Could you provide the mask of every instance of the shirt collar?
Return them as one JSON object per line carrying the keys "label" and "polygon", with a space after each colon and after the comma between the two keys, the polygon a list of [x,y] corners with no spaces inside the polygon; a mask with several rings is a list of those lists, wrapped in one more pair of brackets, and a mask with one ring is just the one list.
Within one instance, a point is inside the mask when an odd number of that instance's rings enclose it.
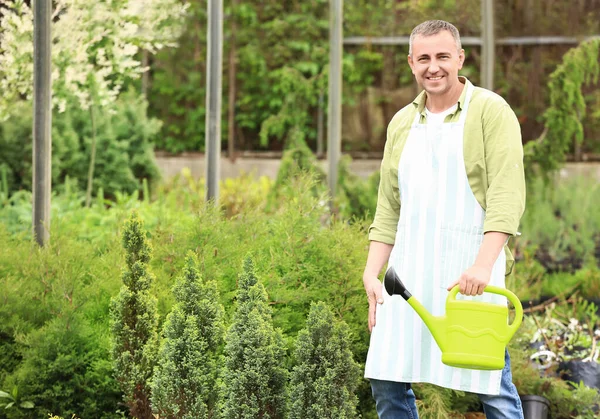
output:
{"label": "shirt collar", "polygon": [[[467,78],[463,76],[459,76],[459,81],[465,85],[458,101],[457,109],[454,113],[458,112],[458,110],[462,110],[468,88],[471,86],[471,82]],[[425,115],[426,96],[426,92],[424,90],[414,99],[413,104],[417,109],[417,110],[421,115]]]}

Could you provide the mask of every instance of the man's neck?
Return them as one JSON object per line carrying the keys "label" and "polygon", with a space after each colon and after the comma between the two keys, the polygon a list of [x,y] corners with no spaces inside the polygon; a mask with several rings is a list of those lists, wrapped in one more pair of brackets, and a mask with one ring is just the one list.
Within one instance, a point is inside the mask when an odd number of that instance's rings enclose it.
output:
{"label": "man's neck", "polygon": [[458,79],[461,81],[455,85],[452,90],[447,92],[442,95],[433,95],[427,94],[426,102],[426,106],[429,111],[433,113],[439,113],[444,111],[450,108],[456,104],[459,100],[465,86],[462,80]]}

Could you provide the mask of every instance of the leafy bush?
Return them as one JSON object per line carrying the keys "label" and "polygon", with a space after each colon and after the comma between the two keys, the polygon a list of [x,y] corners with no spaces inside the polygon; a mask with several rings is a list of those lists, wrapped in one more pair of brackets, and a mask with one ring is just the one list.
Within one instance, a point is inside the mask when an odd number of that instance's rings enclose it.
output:
{"label": "leafy bush", "polygon": [[286,350],[281,331],[272,327],[271,310],[267,302],[267,295],[263,285],[257,279],[251,257],[244,261],[243,271],[239,278],[239,289],[237,297],[237,308],[226,337],[225,358],[225,367],[223,373],[223,416],[229,418],[284,418],[287,409],[286,390],[287,370],[281,362]]}
{"label": "leafy bush", "polygon": [[150,403],[151,391],[149,383],[156,360],[158,346],[156,300],[149,292],[154,278],[147,267],[151,257],[151,247],[147,240],[143,224],[135,211],[125,225],[123,237],[123,246],[126,251],[126,260],[127,270],[122,274],[123,285],[118,295],[111,302],[111,330],[113,337],[112,355],[115,363],[115,376],[125,396],[125,400],[132,417],[152,419]]}
{"label": "leafy bush", "polygon": [[293,370],[291,378],[290,405],[290,419],[319,418],[357,418],[356,407],[358,400],[354,392],[358,384],[360,373],[360,369],[349,348],[349,330],[346,324],[336,319],[327,305],[322,302],[312,304],[307,320],[307,326],[298,334],[295,353],[295,359],[297,363]]}
{"label": "leafy bush", "polygon": [[[131,90],[122,94],[115,104],[115,113],[100,113],[96,114],[97,144],[97,152],[93,188],[96,193],[101,187],[107,196],[114,197],[117,192],[131,193],[139,188],[139,183],[143,177],[153,182],[161,177],[155,162],[152,145],[161,126],[160,121],[146,117],[147,103],[137,94]],[[59,190],[67,177],[81,189],[85,189],[89,166],[92,130],[89,113],[74,106],[66,109],[64,113],[54,113],[52,131],[52,182]],[[31,190],[32,174],[32,108],[24,102],[13,105],[11,118],[0,126],[0,166],[8,167],[7,178],[8,190],[12,192],[22,189]]]}
{"label": "leafy bush", "polygon": [[109,349],[108,338],[103,331],[90,328],[77,312],[50,320],[42,327],[27,335],[23,342],[23,361],[15,372],[5,380],[5,385],[18,387],[21,394],[34,403],[31,412],[23,410],[6,410],[7,418],[46,417],[48,412],[53,412],[68,416],[78,411],[83,417],[116,418],[116,410],[122,395],[116,390],[116,383],[112,377],[112,364],[109,359]]}
{"label": "leafy bush", "polygon": [[594,261],[595,252],[600,243],[600,238],[595,234],[600,228],[600,214],[597,210],[600,206],[600,185],[592,179],[587,179],[580,176],[568,179],[558,180],[546,185],[539,179],[529,181],[527,207],[522,220],[522,236],[516,240],[517,250],[529,246],[536,246],[535,256],[549,273],[563,271],[572,273],[587,263]]}
{"label": "leafy bush", "polygon": [[[234,313],[240,263],[248,253],[253,255],[255,274],[268,290],[273,326],[282,330],[285,346],[292,352],[297,334],[305,327],[312,301],[327,301],[334,315],[347,323],[351,332],[349,346],[355,360],[365,360],[369,341],[366,325],[367,306],[361,282],[368,246],[366,235],[369,220],[357,219],[352,222],[329,211],[325,196],[311,192],[325,187],[309,176],[294,177],[281,184],[279,204],[269,209],[242,205],[234,217],[223,209],[204,205],[203,183],[182,175],[178,182],[153,190],[153,199],[140,200],[138,194],[117,193],[113,202],[97,198],[90,208],[82,208],[82,194],[65,182],[61,192],[53,197],[50,245],[40,250],[31,240],[31,195],[27,192],[14,193],[10,198],[10,205],[0,209],[0,336],[5,337],[6,358],[0,364],[0,388],[6,391],[16,385],[25,400],[33,400],[39,408],[65,416],[72,412],[85,417],[116,417],[116,409],[125,410],[106,364],[110,351],[108,343],[110,297],[118,294],[121,284],[123,224],[134,208],[145,222],[147,238],[152,240],[154,251],[148,267],[156,276],[148,292],[158,298],[156,310],[163,319],[177,302],[171,291],[174,282],[185,268],[186,251],[191,248],[197,254],[199,276],[217,281],[220,301],[229,315]],[[44,374],[37,387],[28,387],[32,374],[24,372],[34,365],[51,365],[55,358],[48,349],[57,338],[60,323],[66,328],[66,319],[71,319],[74,347],[65,347],[78,371],[73,377],[91,384],[98,404],[85,408],[81,398],[69,403],[70,389],[57,386],[54,395],[62,401],[61,410],[52,408],[51,393],[35,394],[28,389],[53,389],[57,378]],[[520,258],[515,271],[523,273],[519,287],[537,286],[537,293],[554,292],[559,283],[570,284],[581,283],[592,292],[598,285],[597,271],[588,263],[574,274],[564,271],[548,276],[535,257],[534,241],[541,243],[544,232],[537,228],[532,215],[523,230],[524,238],[532,243],[519,242]],[[479,408],[469,395],[415,386],[425,409],[443,402],[453,414]],[[359,399],[358,413],[364,418],[374,418],[374,408],[367,381],[361,380],[357,392]],[[515,367],[513,371],[521,386],[529,386],[518,374],[525,371],[511,346]],[[247,186],[248,196],[262,195],[263,188]],[[293,365],[292,358],[286,353],[280,361],[284,367]],[[566,218],[576,213],[574,208],[564,212]],[[528,342],[518,344],[526,348]]]}
{"label": "leafy bush", "polygon": [[375,214],[376,208],[380,176],[380,172],[376,171],[366,180],[361,179],[350,171],[350,167],[351,157],[346,155],[340,161],[338,172],[338,183],[339,187],[336,202],[339,212],[343,218],[350,219],[355,218],[372,220]]}
{"label": "leafy bush", "polygon": [[195,258],[191,252],[187,257],[183,276],[176,284],[173,290],[177,301],[163,326],[164,339],[161,346],[152,382],[152,406],[161,418],[183,418],[191,419],[214,418],[217,413],[217,390],[216,381],[219,374],[218,355],[221,348],[224,333],[223,308],[219,303],[218,293],[215,281],[203,283],[199,274]]}

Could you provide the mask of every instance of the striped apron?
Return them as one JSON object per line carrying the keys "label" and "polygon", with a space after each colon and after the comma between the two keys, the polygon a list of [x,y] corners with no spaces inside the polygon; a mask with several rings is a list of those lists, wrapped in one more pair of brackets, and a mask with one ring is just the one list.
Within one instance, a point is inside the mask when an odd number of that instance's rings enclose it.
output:
{"label": "striped apron", "polygon": [[[465,102],[458,122],[435,125],[419,124],[420,112],[416,115],[400,159],[398,172],[401,204],[401,208],[395,243],[388,262],[396,271],[408,290],[434,316],[445,315],[446,288],[459,278],[462,273],[474,263],[483,239],[483,222],[486,214],[471,191],[465,169],[463,154],[463,136],[466,117],[473,90],[472,86],[467,92]],[[441,361],[441,351],[423,321],[401,296],[390,296],[383,286],[384,303],[377,306],[376,325],[372,331],[365,371],[365,378],[408,383],[425,382],[448,388],[476,393],[498,395],[500,388],[501,371],[481,371],[446,366]],[[492,271],[490,284],[504,288],[505,256],[501,251]],[[458,298],[506,304],[506,297],[485,293],[481,296],[466,297],[459,294]]]}

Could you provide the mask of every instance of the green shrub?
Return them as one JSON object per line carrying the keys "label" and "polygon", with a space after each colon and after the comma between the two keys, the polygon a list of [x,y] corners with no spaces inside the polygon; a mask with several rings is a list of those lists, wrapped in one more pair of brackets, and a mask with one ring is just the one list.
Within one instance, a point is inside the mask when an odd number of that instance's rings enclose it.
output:
{"label": "green shrub", "polygon": [[219,374],[218,357],[224,334],[223,307],[219,303],[217,287],[214,281],[203,283],[199,274],[195,258],[191,252],[187,257],[183,276],[176,284],[173,291],[177,300],[163,327],[164,341],[162,342],[152,382],[152,406],[161,418],[174,418],[200,419],[217,417],[217,390],[216,381]]}
{"label": "green shrub", "polygon": [[76,313],[66,314],[51,320],[42,327],[27,335],[23,340],[23,360],[13,374],[9,375],[5,381],[4,386],[17,386],[21,394],[35,404],[31,411],[11,410],[6,411],[8,418],[46,417],[48,412],[53,412],[68,416],[78,411],[84,417],[114,418],[121,395],[116,389],[116,384],[111,375],[112,365],[109,359],[109,351],[108,338],[103,331],[92,328]]}
{"label": "green shrub", "polygon": [[290,143],[290,148],[284,152],[276,178],[268,198],[270,208],[275,208],[279,205],[279,201],[285,196],[284,190],[297,178],[301,176],[311,176],[315,181],[310,184],[310,192],[315,196],[321,195],[327,191],[326,182],[326,174],[318,164],[316,157],[308,147],[303,139]]}
{"label": "green shrub", "polygon": [[573,272],[587,263],[594,261],[594,254],[596,249],[600,244],[600,238],[595,233],[600,230],[600,184],[591,179],[580,177],[575,177],[568,179],[560,180],[556,179],[553,183],[547,185],[541,180],[529,180],[527,206],[522,219],[522,236],[515,241],[518,248],[523,248],[529,246],[536,246],[535,256],[548,272]]}
{"label": "green shrub", "polygon": [[[141,179],[145,178],[155,183],[161,176],[155,161],[152,144],[156,138],[161,125],[160,121],[146,117],[147,104],[139,95],[131,90],[122,94],[116,102],[114,112],[96,112],[97,150],[93,188],[95,193],[102,187],[107,197],[114,197],[117,191],[130,193],[138,189]],[[59,189],[63,186],[66,176],[70,177],[74,185],[83,190],[87,183],[92,133],[92,127],[89,113],[75,106],[70,106],[62,113],[54,112],[52,123],[52,181],[54,186]],[[32,176],[32,107],[24,102],[13,105],[11,118],[0,125],[0,165],[8,168],[6,179],[9,191],[13,192],[22,189],[31,190]]]}
{"label": "green shrub", "polygon": [[340,214],[343,218],[350,219],[354,218],[372,220],[375,214],[380,176],[380,172],[376,171],[366,180],[361,179],[350,171],[351,157],[346,155],[340,161],[338,169],[338,188],[336,202]]}
{"label": "green shrub", "polygon": [[120,292],[111,302],[111,329],[114,343],[112,353],[115,364],[115,375],[125,396],[125,401],[132,416],[142,419],[152,419],[150,403],[151,390],[149,383],[156,360],[158,339],[157,333],[158,321],[156,310],[156,299],[149,292],[153,277],[148,266],[151,256],[151,247],[147,240],[142,221],[134,211],[125,226],[123,237],[123,245],[125,249],[127,270],[122,275],[123,285]]}
{"label": "green shrub", "polygon": [[322,302],[311,305],[306,328],[300,331],[298,335],[295,353],[296,364],[291,375],[290,406],[290,419],[321,418],[344,418],[353,419],[357,417],[356,407],[358,399],[354,393],[360,377],[360,368],[354,360],[350,348],[349,330],[346,324],[336,319],[327,305]]}
{"label": "green shrub", "polygon": [[[355,359],[361,362],[365,359],[369,341],[366,325],[367,307],[361,280],[368,247],[366,232],[369,221],[358,219],[351,223],[342,216],[332,216],[323,194],[315,195],[312,191],[326,188],[312,177],[303,174],[281,184],[281,199],[268,212],[261,206],[242,206],[234,217],[223,209],[203,205],[202,182],[182,176],[184,182],[156,189],[153,200],[140,201],[138,194],[118,193],[112,202],[98,197],[90,208],[82,208],[82,195],[67,182],[53,198],[51,242],[47,248],[39,249],[30,240],[31,196],[27,191],[10,195],[11,206],[0,208],[0,334],[7,337],[7,358],[0,363],[0,389],[10,389],[15,383],[24,397],[41,402],[40,407],[53,406],[27,390],[19,379],[26,365],[33,365],[34,347],[45,347],[44,332],[55,318],[73,318],[75,309],[80,335],[92,340],[90,347],[105,348],[94,353],[94,359],[108,359],[107,343],[110,297],[117,294],[121,285],[119,278],[123,255],[119,244],[123,234],[123,223],[134,208],[146,223],[146,236],[152,240],[154,250],[146,268],[157,275],[148,292],[158,297],[156,312],[163,316],[170,312],[174,300],[171,288],[184,269],[186,249],[193,249],[198,256],[198,271],[201,277],[218,281],[220,301],[230,316],[234,312],[240,261],[250,252],[253,256],[255,273],[269,292],[269,302],[274,327],[282,329],[285,345],[292,352],[297,334],[305,327],[311,303],[320,300],[327,301],[334,315],[347,323],[351,332],[349,344]],[[522,289],[535,286],[540,295],[547,290],[554,292],[559,283],[585,283],[592,294],[598,282],[597,271],[587,264],[573,275],[567,272],[544,276],[545,270],[535,257],[535,243],[522,247],[516,273],[522,272]],[[107,374],[113,387],[102,383],[98,372],[94,378],[98,404],[86,410],[78,404],[65,401],[64,406],[82,417],[114,417],[119,406],[116,382]],[[438,393],[432,389],[419,392],[424,408],[437,403],[426,394],[438,394],[453,413],[478,408],[468,396],[457,393]],[[358,412],[362,417],[374,417],[373,404],[367,382],[361,379],[357,392],[360,402]],[[541,240],[543,231],[534,225],[533,215],[528,222],[522,240]],[[92,365],[84,350],[73,351],[73,365]],[[280,362],[284,367],[292,365],[291,357],[284,354]],[[264,193],[261,186],[254,190],[246,188],[250,197]],[[43,388],[52,387],[53,383],[45,383]],[[70,397],[66,389],[63,401]],[[52,409],[57,415],[64,411]],[[89,368],[81,374],[91,374]],[[31,342],[31,351],[25,342]]]}
{"label": "green shrub", "polygon": [[263,285],[257,279],[251,257],[244,261],[243,271],[239,277],[239,288],[237,296],[237,308],[226,337],[225,358],[225,366],[223,374],[223,417],[228,418],[250,419],[255,418],[284,418],[286,413],[286,389],[287,371],[282,361],[286,351],[281,331],[272,327],[271,310],[267,302],[267,295]]}

